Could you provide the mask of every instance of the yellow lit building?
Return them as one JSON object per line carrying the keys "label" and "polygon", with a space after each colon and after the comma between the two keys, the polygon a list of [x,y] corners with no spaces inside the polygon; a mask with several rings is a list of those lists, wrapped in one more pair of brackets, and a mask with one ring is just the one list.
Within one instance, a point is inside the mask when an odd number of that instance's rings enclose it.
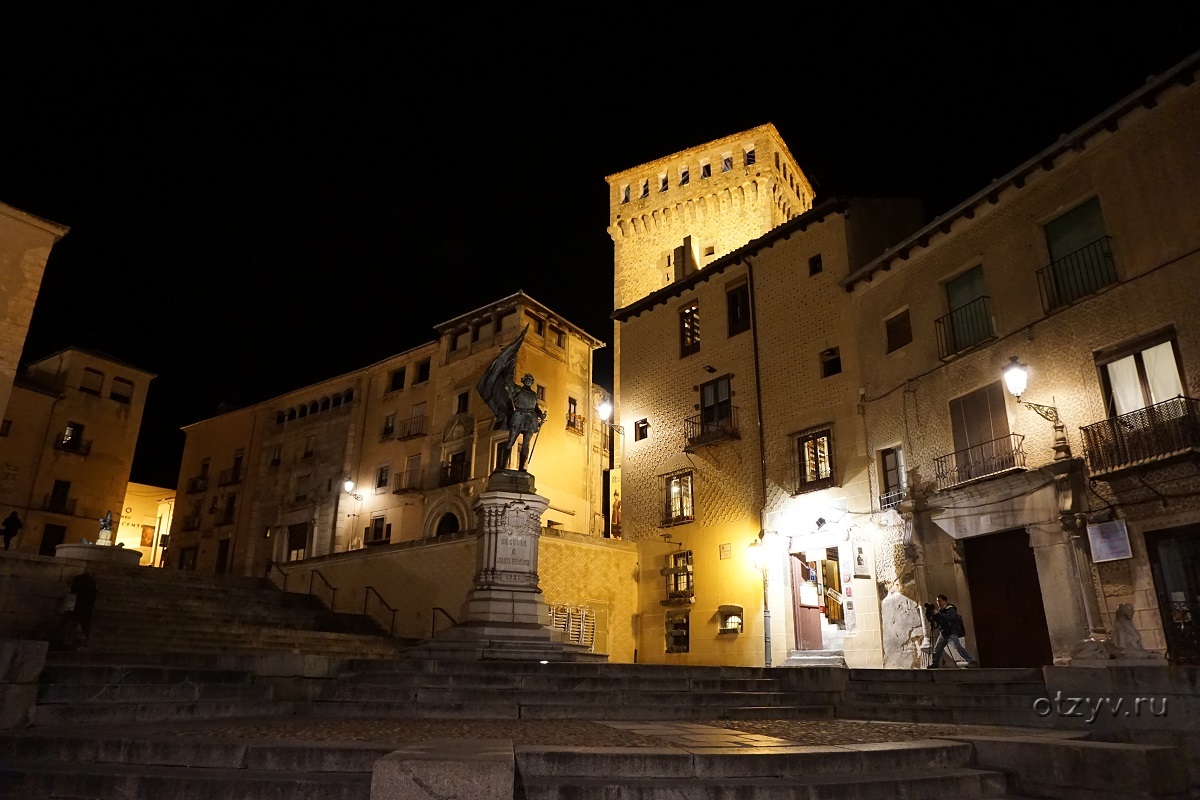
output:
{"label": "yellow lit building", "polygon": [[114,543],[128,549],[135,549],[142,553],[140,564],[144,566],[161,566],[165,550],[169,544],[169,533],[173,516],[175,493],[171,489],[130,482],[127,487],[119,523],[114,525]]}

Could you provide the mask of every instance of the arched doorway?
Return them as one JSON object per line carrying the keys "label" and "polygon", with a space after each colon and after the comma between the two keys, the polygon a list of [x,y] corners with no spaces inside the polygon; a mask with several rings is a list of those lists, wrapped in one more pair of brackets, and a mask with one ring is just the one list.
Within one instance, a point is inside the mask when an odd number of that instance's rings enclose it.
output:
{"label": "arched doorway", "polygon": [[439,520],[436,529],[435,534],[440,535],[458,532],[460,529],[460,523],[458,518],[453,512],[446,512]]}

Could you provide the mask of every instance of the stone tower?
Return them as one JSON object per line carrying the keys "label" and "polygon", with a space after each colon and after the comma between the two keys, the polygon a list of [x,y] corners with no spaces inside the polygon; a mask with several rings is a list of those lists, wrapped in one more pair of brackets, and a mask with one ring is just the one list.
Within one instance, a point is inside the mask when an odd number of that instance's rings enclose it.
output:
{"label": "stone tower", "polygon": [[[812,207],[815,192],[773,124],[767,123],[608,176],[610,213],[608,230],[614,242],[614,309],[624,308],[732,251]],[[616,413],[613,421],[620,422],[620,323],[614,323],[614,382]]]}

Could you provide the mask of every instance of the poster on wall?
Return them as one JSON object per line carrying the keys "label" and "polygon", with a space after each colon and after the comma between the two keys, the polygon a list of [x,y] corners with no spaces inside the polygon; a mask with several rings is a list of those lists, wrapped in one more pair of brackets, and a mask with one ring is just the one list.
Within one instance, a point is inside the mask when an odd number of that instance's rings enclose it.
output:
{"label": "poster on wall", "polygon": [[1132,552],[1125,520],[1115,520],[1109,522],[1097,524],[1089,524],[1087,528],[1089,541],[1093,562],[1098,563],[1132,558]]}
{"label": "poster on wall", "polygon": [[621,522],[622,512],[620,487],[621,483],[621,467],[616,467],[610,470],[609,490],[610,492],[609,505],[611,516],[611,537],[615,539],[622,538]]}
{"label": "poster on wall", "polygon": [[860,541],[852,541],[853,571],[853,577],[857,579],[870,579],[871,575],[869,564],[870,555],[867,545]]}

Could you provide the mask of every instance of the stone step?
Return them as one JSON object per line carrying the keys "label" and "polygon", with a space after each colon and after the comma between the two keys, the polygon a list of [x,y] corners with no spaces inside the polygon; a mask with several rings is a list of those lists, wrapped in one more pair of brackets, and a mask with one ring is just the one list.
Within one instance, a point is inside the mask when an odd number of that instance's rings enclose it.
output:
{"label": "stone step", "polygon": [[777,681],[769,679],[674,678],[634,677],[621,678],[538,675],[483,674],[463,674],[365,672],[339,676],[339,684],[347,686],[398,687],[442,686],[452,688],[472,688],[500,690],[529,689],[533,690],[546,689],[581,691],[596,691],[609,690],[617,686],[624,690],[662,691],[790,691]]}
{"label": "stone step", "polygon": [[37,727],[67,725],[110,724],[277,716],[293,713],[304,704],[287,701],[260,700],[215,701],[180,702],[90,703],[36,705],[32,711],[32,724]]}
{"label": "stone step", "polygon": [[119,623],[110,623],[94,626],[89,633],[89,640],[115,638],[163,640],[173,637],[182,637],[190,639],[207,639],[259,637],[265,640],[301,640],[375,643],[392,641],[388,637],[371,633],[318,630],[299,627],[277,627],[205,624],[188,621],[186,625],[168,629]]}
{"label": "stone step", "polygon": [[373,618],[360,615],[336,614],[320,609],[285,609],[253,608],[234,606],[215,606],[206,608],[172,610],[159,607],[128,609],[105,607],[97,607],[92,616],[93,623],[121,622],[128,624],[154,625],[184,616],[197,621],[222,622],[236,622],[246,624],[274,624],[303,622],[309,625],[333,625],[369,628],[373,630],[379,628]]}
{"label": "stone step", "polygon": [[1040,668],[977,668],[967,669],[945,668],[932,670],[928,669],[886,669],[871,668],[849,670],[850,681],[877,681],[960,682],[993,683],[998,684],[1024,681],[1044,683],[1044,678]]}
{"label": "stone step", "polygon": [[286,771],[107,764],[80,764],[56,762],[28,762],[0,777],[0,787],[25,800],[117,798],[153,798],[159,800],[281,800],[369,800],[372,774],[368,772],[354,773],[327,773],[308,771]]}
{"label": "stone step", "polygon": [[271,699],[270,687],[260,685],[238,684],[211,684],[188,682],[172,684],[155,683],[149,684],[54,684],[41,686],[36,700],[39,705],[93,703],[133,703],[166,702],[180,703],[200,701],[262,701]]}
{"label": "stone step", "polygon": [[993,708],[936,706],[930,707],[905,704],[872,704],[843,702],[837,705],[837,718],[851,719],[925,723],[968,724],[1031,727],[1053,727],[1053,721],[1034,712],[1031,705],[1027,708]]}
{"label": "stone step", "polygon": [[[1027,712],[1033,709],[1035,701],[1045,693],[1027,694],[976,694],[954,693],[946,694],[938,692],[930,694],[913,692],[897,693],[874,692],[870,693],[847,692],[840,702],[852,705],[892,705],[905,707],[976,708],[1019,709]],[[1009,687],[1000,687],[1002,691],[1007,691]]]}
{"label": "stone step", "polygon": [[215,684],[247,684],[253,681],[252,673],[244,670],[226,669],[212,669],[172,666],[81,663],[64,663],[50,662],[43,670],[40,679],[43,684],[115,684],[119,683],[156,684],[194,683]]}
{"label": "stone step", "polygon": [[[734,706],[750,706],[763,707],[833,705],[837,695],[826,692],[818,696],[788,692],[695,692],[683,691],[671,692],[613,689],[590,691],[554,687],[541,689],[520,688],[505,692],[506,696],[525,705],[567,705],[600,710],[615,706],[729,707]],[[489,688],[454,688],[437,686],[393,687],[355,685],[351,686],[332,686],[322,691],[321,700],[330,702],[384,700],[399,702],[470,704],[488,702],[495,699],[497,692]]]}
{"label": "stone step", "polygon": [[[546,664],[521,661],[405,661],[392,664],[381,664],[377,662],[359,662],[351,660],[346,666],[345,675],[385,672],[394,672],[398,674],[429,673],[444,674],[508,674],[515,675],[544,674],[560,676],[589,677],[616,679],[628,677],[679,678],[729,678],[742,679],[778,678],[781,671],[755,667],[694,666],[606,663],[557,662]],[[795,673],[806,673],[810,670],[786,670],[789,680]]]}
{"label": "stone step", "polygon": [[1045,684],[1038,682],[999,682],[995,684],[987,684],[956,682],[876,681],[862,681],[850,680],[846,686],[847,693],[865,696],[876,695],[892,695],[947,694],[967,695],[991,692],[998,686],[1002,686],[1007,694],[1018,694],[1041,696],[1046,692]]}
{"label": "stone step", "polygon": [[940,800],[947,797],[975,799],[1001,795],[1006,791],[1006,780],[1002,773],[962,768],[936,770],[881,772],[853,775],[813,775],[791,778],[766,777],[686,779],[678,778],[551,777],[521,776],[526,800],[556,800],[565,796],[577,800],[725,800],[729,798],[753,798],[757,800],[843,800],[847,798],[905,798],[909,800]]}

